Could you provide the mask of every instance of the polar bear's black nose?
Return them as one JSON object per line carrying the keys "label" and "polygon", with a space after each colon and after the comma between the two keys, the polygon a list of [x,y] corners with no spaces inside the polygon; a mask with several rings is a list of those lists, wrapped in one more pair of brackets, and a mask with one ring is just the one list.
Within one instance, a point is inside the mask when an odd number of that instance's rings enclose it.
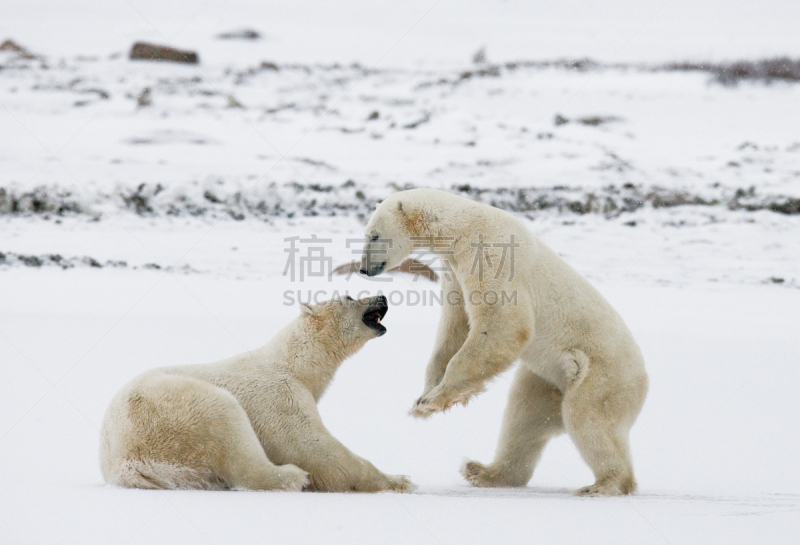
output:
{"label": "polar bear's black nose", "polygon": [[388,301],[386,297],[382,295],[376,297],[377,303],[380,305],[389,307],[388,306]]}
{"label": "polar bear's black nose", "polygon": [[385,269],[387,262],[385,261],[376,265],[371,263],[367,266],[360,266],[359,272],[364,275],[369,276],[376,276],[382,273]]}

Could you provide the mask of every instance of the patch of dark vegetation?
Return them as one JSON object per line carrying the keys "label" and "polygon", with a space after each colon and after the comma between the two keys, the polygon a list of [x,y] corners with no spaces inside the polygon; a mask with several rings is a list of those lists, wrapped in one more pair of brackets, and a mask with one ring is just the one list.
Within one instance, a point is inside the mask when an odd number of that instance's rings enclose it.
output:
{"label": "patch of dark vegetation", "polygon": [[603,69],[644,71],[651,72],[704,72],[713,76],[713,81],[725,85],[735,85],[744,80],[772,83],[777,81],[792,82],[800,82],[800,60],[787,57],[777,57],[750,61],[743,60],[727,63],[711,63],[677,62],[660,65],[630,64],[622,63],[602,63],[589,59],[562,59],[550,61],[522,61],[505,63],[504,68],[508,70],[515,70],[521,68],[532,68],[537,69],[554,68],[577,71],[599,70]]}
{"label": "patch of dark vegetation", "polygon": [[58,267],[65,270],[80,267],[98,268],[109,267],[122,268],[127,267],[126,261],[106,261],[104,264],[93,258],[88,256],[65,258],[59,254],[30,255],[7,252],[6,253],[0,252],[0,266],[13,266],[17,264],[28,267],[36,268],[47,267]]}
{"label": "patch of dark vegetation", "polygon": [[460,74],[459,78],[461,81],[474,78],[497,77],[501,76],[501,67],[497,65],[491,65],[484,68],[478,69],[465,71]]}
{"label": "patch of dark vegetation", "polygon": [[218,204],[222,202],[213,192],[206,190],[203,195],[205,199],[214,204]]}
{"label": "patch of dark vegetation", "polygon": [[264,114],[273,114],[278,113],[282,111],[289,110],[299,110],[298,105],[294,103],[289,103],[285,104],[282,104],[278,106],[272,108],[268,108],[264,110]]}
{"label": "patch of dark vegetation", "polygon": [[560,114],[556,114],[554,117],[554,125],[559,126],[571,123],[576,123],[588,126],[597,126],[608,123],[622,121],[622,118],[614,116],[599,116],[597,115],[570,119],[565,117]]}
{"label": "patch of dark vegetation", "polygon": [[42,267],[43,261],[39,257],[31,255],[30,256],[24,255],[17,255],[16,258],[26,266],[31,267]]}
{"label": "patch of dark vegetation", "polygon": [[[399,184],[392,182],[382,188],[372,187],[348,180],[341,184],[301,183],[297,182],[263,184],[252,190],[225,191],[225,185],[189,192],[183,187],[171,189],[158,184],[140,184],[135,188],[120,188],[111,194],[97,195],[93,201],[97,206],[64,199],[68,193],[40,188],[22,195],[0,188],[0,215],[34,215],[47,219],[55,215],[88,215],[98,221],[109,206],[98,204],[105,202],[143,217],[197,217],[236,220],[255,219],[265,221],[282,218],[351,216],[365,221],[372,213],[376,205],[391,192],[415,188],[413,184]],[[787,215],[800,215],[800,198],[780,195],[762,195],[754,188],[727,188],[716,184],[696,191],[626,183],[589,190],[578,187],[483,187],[464,184],[451,186],[450,191],[483,203],[532,218],[541,212],[584,215],[596,214],[611,218],[645,208],[660,209],[686,206],[721,207],[731,210],[766,211]],[[626,169],[625,163],[611,154],[608,168]]]}
{"label": "patch of dark vegetation", "polygon": [[25,266],[23,267],[40,268],[56,267],[65,270],[77,268],[102,269],[104,268],[125,269],[161,270],[171,272],[193,273],[200,272],[185,264],[179,267],[168,266],[164,267],[156,263],[148,263],[138,266],[130,266],[125,260],[111,260],[101,261],[89,256],[65,257],[59,254],[28,255],[10,252],[0,252],[0,270],[4,267]]}
{"label": "patch of dark vegetation", "polygon": [[403,129],[415,129],[421,125],[429,122],[431,118],[431,113],[426,112],[421,118],[413,122],[403,125]]}
{"label": "patch of dark vegetation", "polygon": [[79,214],[85,211],[71,191],[48,187],[40,186],[29,190],[23,190],[19,193],[12,190],[0,187],[0,215],[53,215],[62,216],[70,214]]}
{"label": "patch of dark vegetation", "polygon": [[623,65],[604,65],[587,58],[582,59],[561,59],[541,61],[515,61],[502,64],[484,64],[479,68],[460,72],[456,77],[442,77],[437,80],[421,83],[416,87],[423,88],[440,85],[457,85],[470,80],[484,78],[494,78],[501,77],[504,71],[511,72],[522,69],[545,69],[554,68],[582,72],[593,69],[619,67]]}
{"label": "patch of dark vegetation", "polygon": [[217,38],[223,40],[245,40],[250,41],[257,40],[261,38],[261,34],[257,31],[252,29],[241,29],[239,30],[231,31],[223,33],[217,35]]}
{"label": "patch of dark vegetation", "polygon": [[297,157],[292,159],[292,160],[329,171],[333,172],[337,170],[336,168],[329,164],[324,161],[301,157]]}
{"label": "patch of dark vegetation", "polygon": [[123,192],[121,195],[123,201],[127,207],[134,210],[136,214],[141,216],[154,214],[154,210],[150,204],[150,200],[157,195],[163,190],[163,186],[159,183],[151,191],[146,184],[142,183],[137,187],[136,191],[127,193]]}
{"label": "patch of dark vegetation", "polygon": [[680,71],[685,72],[700,71],[712,74],[716,82],[725,85],[736,85],[742,81],[758,81],[769,83],[780,81],[787,82],[800,82],[800,59],[794,59],[787,57],[780,57],[751,61],[739,61],[728,63],[693,63],[687,62],[666,64],[661,69],[665,71]]}
{"label": "patch of dark vegetation", "polygon": [[504,72],[511,72],[523,69],[536,70],[555,69],[579,72],[607,70],[650,72],[702,72],[710,74],[715,82],[725,85],[735,85],[742,81],[755,81],[769,83],[781,81],[786,82],[800,82],[800,60],[787,57],[772,58],[749,61],[744,60],[726,63],[698,62],[677,62],[655,65],[650,64],[612,63],[603,63],[587,58],[577,59],[531,60],[514,61],[501,64],[486,64],[480,68],[461,72],[456,75],[422,83],[417,88],[423,88],[440,85],[457,85],[470,80],[489,77],[501,77]]}
{"label": "patch of dark vegetation", "polygon": [[257,65],[234,72],[234,84],[239,85],[244,83],[251,78],[269,72],[298,72],[309,76],[315,73],[331,74],[336,77],[328,83],[339,85],[344,85],[356,78],[363,78],[370,75],[389,72],[388,71],[365,67],[356,62],[348,64],[337,63],[325,64],[320,63],[314,64],[287,63],[282,65],[272,61],[264,61]]}
{"label": "patch of dark vegetation", "polygon": [[540,69],[551,68],[555,68],[583,72],[608,66],[618,67],[620,64],[609,65],[605,65],[589,58],[583,58],[579,59],[562,59],[535,61],[517,61],[504,63],[504,67],[509,70],[515,70],[521,68],[536,68]]}
{"label": "patch of dark vegetation", "polygon": [[[553,210],[560,213],[591,214],[600,214],[610,219],[625,213],[634,212],[647,206],[656,209],[683,206],[702,206],[706,207],[723,206],[730,210],[769,211],[790,215],[800,214],[800,199],[782,196],[772,197],[757,195],[754,186],[746,190],[740,188],[733,192],[718,188],[715,196],[704,196],[687,191],[657,187],[646,188],[625,183],[622,187],[611,185],[596,191],[586,192],[580,190],[560,187],[548,188],[480,188],[467,185],[453,186],[452,191],[480,202],[509,211],[528,215],[540,211]],[[635,227],[635,221],[626,224]]]}

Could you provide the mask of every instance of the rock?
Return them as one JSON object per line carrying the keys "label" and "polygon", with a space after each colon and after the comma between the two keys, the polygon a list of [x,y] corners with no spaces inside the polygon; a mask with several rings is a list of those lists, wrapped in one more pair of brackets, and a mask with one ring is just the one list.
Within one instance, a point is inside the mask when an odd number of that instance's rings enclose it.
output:
{"label": "rock", "polygon": [[151,90],[149,87],[145,87],[137,97],[137,103],[139,107],[146,107],[151,106],[152,102],[151,97]]}
{"label": "rock", "polygon": [[234,95],[228,95],[227,100],[229,109],[230,108],[244,108],[243,104],[242,104],[236,99]]}
{"label": "rock", "polygon": [[598,126],[605,123],[613,122],[622,121],[622,118],[614,116],[591,116],[578,119],[579,123],[590,126]]}
{"label": "rock", "polygon": [[13,41],[9,39],[3,42],[0,46],[0,51],[24,52],[26,52],[24,48]]}
{"label": "rock", "polygon": [[17,53],[19,58],[26,59],[34,59],[37,57],[26,50],[26,49],[18,44],[12,40],[8,39],[0,44],[0,51],[10,52],[13,53]]}
{"label": "rock", "polygon": [[0,214],[11,214],[14,209],[14,197],[7,192],[5,188],[0,188]]}
{"label": "rock", "polygon": [[257,31],[250,29],[242,29],[223,33],[217,35],[217,39],[230,40],[257,40],[261,38],[261,34]]}
{"label": "rock", "polygon": [[559,126],[569,123],[572,121],[589,126],[598,126],[606,123],[622,121],[624,120],[622,118],[614,116],[590,116],[569,120],[571,119],[565,117],[560,114],[556,114],[553,121],[554,125]]}
{"label": "rock", "polygon": [[129,58],[133,60],[160,60],[172,62],[195,64],[199,62],[197,53],[192,51],[183,51],[167,46],[162,46],[140,42],[136,42],[130,51]]}

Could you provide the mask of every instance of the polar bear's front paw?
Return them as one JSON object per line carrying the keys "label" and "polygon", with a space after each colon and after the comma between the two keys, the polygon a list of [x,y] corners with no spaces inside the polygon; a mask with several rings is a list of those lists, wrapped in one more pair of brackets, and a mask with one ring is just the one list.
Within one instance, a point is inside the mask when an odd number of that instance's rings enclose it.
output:
{"label": "polar bear's front paw", "polygon": [[410,415],[419,418],[429,418],[433,413],[446,411],[455,403],[446,392],[443,383],[437,386],[419,398],[409,412]]}
{"label": "polar bear's front paw", "polygon": [[443,410],[443,409],[436,406],[426,399],[421,397],[414,404],[408,413],[411,416],[418,418],[428,418],[436,412]]}
{"label": "polar bear's front paw", "polygon": [[408,413],[417,418],[429,418],[433,413],[446,411],[458,403],[466,406],[470,399],[475,395],[482,392],[485,389],[480,385],[470,388],[466,388],[459,391],[445,387],[442,383],[418,399]]}
{"label": "polar bear's front paw", "polygon": [[410,479],[408,476],[402,475],[386,475],[389,482],[389,490],[402,493],[406,493],[414,491],[417,487]]}
{"label": "polar bear's front paw", "polygon": [[310,481],[310,477],[307,472],[292,464],[287,464],[280,467],[280,472],[283,479],[283,484],[282,488],[289,491],[300,491],[307,487]]}
{"label": "polar bear's front paw", "polygon": [[487,466],[479,462],[469,460],[464,462],[460,470],[462,475],[472,486],[481,487],[490,487],[503,486],[496,483],[494,475]]}
{"label": "polar bear's front paw", "polygon": [[491,487],[500,488],[525,487],[531,475],[509,473],[506,468],[504,471],[504,464],[495,464],[485,465],[479,462],[466,460],[460,470],[461,474],[472,486],[481,487]]}

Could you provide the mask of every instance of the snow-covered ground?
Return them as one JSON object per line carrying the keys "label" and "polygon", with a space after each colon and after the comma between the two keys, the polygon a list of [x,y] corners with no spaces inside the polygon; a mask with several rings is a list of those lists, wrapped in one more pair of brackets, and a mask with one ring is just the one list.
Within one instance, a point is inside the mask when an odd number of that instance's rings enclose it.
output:
{"label": "snow-covered ground", "polygon": [[[456,472],[463,456],[490,460],[496,440],[508,382],[502,377],[470,406],[421,422],[404,414],[418,394],[438,315],[436,306],[392,306],[385,322],[390,331],[344,365],[320,407],[328,426],[344,443],[386,471],[408,473],[421,486],[414,495],[366,495],[261,493],[155,492],[122,490],[103,486],[97,463],[98,429],[107,401],[124,381],[147,368],[164,364],[210,361],[260,345],[297,311],[281,305],[282,290],[296,288],[288,282],[147,271],[30,269],[14,268],[3,272],[3,309],[0,319],[3,383],[0,460],[6,470],[0,489],[4,543],[120,543],[320,543],[489,543],[509,541],[629,543],[792,543],[800,528],[797,453],[800,441],[795,419],[800,406],[796,393],[800,291],[768,286],[694,283],[688,286],[664,286],[608,275],[595,282],[623,314],[643,348],[653,386],[631,438],[641,492],[626,499],[573,498],[568,491],[593,480],[568,439],[562,437],[550,444],[529,488],[521,490],[481,490],[469,488]],[[369,282],[340,280],[303,286],[313,289],[370,289]],[[396,277],[391,290],[432,289],[429,282],[413,287]],[[277,240],[254,235],[253,247]],[[284,262],[271,262],[275,278]],[[679,265],[661,270],[667,278]]]}
{"label": "snow-covered ground", "polygon": [[[798,4],[786,1],[518,2],[209,2],[29,2],[5,0],[0,15],[0,41],[11,38],[29,52],[0,51],[0,468],[0,543],[519,543],[794,543],[800,529],[800,402],[796,393],[800,364],[800,83],[720,85],[710,73],[660,70],[668,61],[725,61],[797,54]],[[318,235],[333,266],[354,258],[348,239],[359,238],[374,203],[400,187],[436,186],[510,210],[598,287],[620,311],[644,350],[652,389],[631,437],[640,492],[627,498],[575,498],[568,491],[591,482],[590,472],[566,437],[552,441],[526,490],[470,489],[456,471],[463,458],[492,459],[510,375],[504,375],[473,403],[421,422],[405,415],[419,393],[439,314],[433,283],[395,275],[385,282],[322,276],[295,283],[285,274],[290,237]],[[286,302],[315,293],[382,291],[395,297],[385,321],[389,331],[344,365],[320,406],[327,425],[344,443],[386,472],[408,474],[420,487],[410,495],[124,491],[104,485],[97,464],[98,428],[111,395],[134,374],[158,365],[212,361],[262,344],[298,310]],[[126,52],[136,39],[198,50],[201,62],[195,66],[129,61]],[[217,34],[245,27],[262,32],[260,41],[219,40]],[[484,46],[487,59],[476,64],[471,57]]]}

